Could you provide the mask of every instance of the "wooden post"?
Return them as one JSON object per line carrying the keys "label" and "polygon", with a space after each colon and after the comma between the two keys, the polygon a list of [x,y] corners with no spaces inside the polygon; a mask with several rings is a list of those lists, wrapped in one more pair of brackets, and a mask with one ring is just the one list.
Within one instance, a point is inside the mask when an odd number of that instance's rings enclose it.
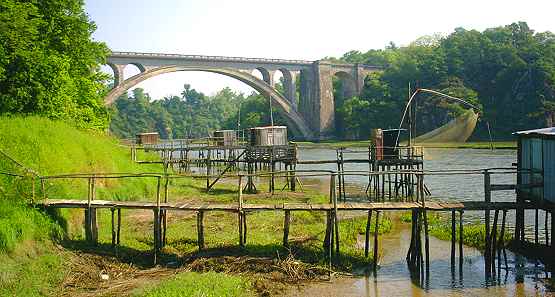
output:
{"label": "wooden post", "polygon": [[327,242],[328,250],[327,248],[328,253],[329,265],[329,273],[330,281],[332,276],[332,271],[333,251],[333,227],[332,223],[333,219],[331,212],[332,211],[327,211],[327,233],[326,231],[327,238]]}
{"label": "wooden post", "polygon": [[456,237],[455,227],[456,225],[455,210],[452,210],[451,213],[451,264],[454,268],[455,264],[455,255]]}
{"label": "wooden post", "polygon": [[412,270],[414,263],[415,244],[416,230],[417,219],[416,216],[416,211],[415,209],[411,209],[411,237],[409,247],[406,258],[407,261],[411,267]]}
{"label": "wooden post", "polygon": [[244,246],[243,231],[243,225],[242,206],[243,202],[242,185],[242,175],[239,175],[238,188],[238,215],[239,235],[239,244],[242,248]]}
{"label": "wooden post", "polygon": [[459,213],[459,271],[462,275],[463,261],[463,216],[464,210],[461,210]]}
{"label": "wooden post", "polygon": [[380,212],[378,209],[376,212],[375,228],[374,233],[374,242],[373,259],[374,263],[373,268],[375,272],[377,270],[378,262],[378,248],[379,250],[378,242],[379,222],[379,218]]}
{"label": "wooden post", "polygon": [[121,225],[121,210],[119,207],[117,210],[117,236],[116,245],[119,246],[120,244]]}
{"label": "wooden post", "polygon": [[199,251],[201,251],[203,250],[205,246],[204,241],[204,224],[203,226],[204,211],[201,211],[197,212],[197,227],[198,243]]}
{"label": "wooden post", "polygon": [[501,259],[501,254],[500,256],[501,250],[502,249],[503,249],[505,257],[505,266],[507,266],[505,247],[505,226],[507,210],[503,210],[502,221],[500,234],[498,244],[499,245],[498,250],[498,265],[500,266],[499,262]]}
{"label": "wooden post", "polygon": [[116,237],[115,220],[115,209],[113,208],[110,209],[111,213],[111,233],[112,237],[111,240],[112,248],[114,248],[116,244]]}
{"label": "wooden post", "polygon": [[[167,203],[169,198],[169,182],[168,169],[169,163],[166,162],[164,172],[165,181],[164,182],[164,203]],[[163,226],[162,235],[162,246],[165,246],[166,244],[167,221],[167,210],[162,210],[162,217],[163,223],[162,221]]]}
{"label": "wooden post", "polygon": [[367,220],[365,234],[365,257],[368,257],[369,253],[369,244],[370,232],[370,228],[372,216],[372,210],[370,210],[368,211]]}
{"label": "wooden post", "polygon": [[333,218],[335,229],[335,236],[336,252],[336,256],[338,256],[340,251],[340,246],[339,225],[338,214],[337,197],[336,193],[335,180],[337,175],[336,174],[332,174],[331,178],[332,178],[331,182],[333,191],[332,190],[333,205],[334,209],[333,214]]}
{"label": "wooden post", "polygon": [[211,165],[211,161],[210,150],[209,148],[207,152],[206,165],[206,190],[208,191],[210,188],[210,181]]}
{"label": "wooden post", "polygon": [[154,243],[153,258],[153,262],[155,266],[157,264],[157,260],[158,254],[160,247],[160,216],[159,209],[157,208],[153,210],[153,231]]}
{"label": "wooden post", "polygon": [[283,246],[288,247],[289,247],[288,238],[289,234],[290,222],[290,212],[289,210],[285,210],[284,225],[283,244]]}
{"label": "wooden post", "polygon": [[416,175],[417,185],[417,196],[419,196],[423,207],[423,212],[425,239],[425,253],[426,261],[425,265],[426,271],[426,278],[429,278],[429,267],[430,269],[429,261],[430,257],[429,252],[429,230],[427,214],[427,210],[425,202],[424,188],[423,184],[424,176],[421,174]]}
{"label": "wooden post", "polygon": [[244,210],[242,214],[243,230],[243,247],[246,243],[247,239],[247,216],[245,211]]}
{"label": "wooden post", "polygon": [[[488,208],[486,208],[485,213],[485,253],[484,251],[485,269],[486,279],[489,279],[491,272],[491,255],[490,232],[490,212]],[[484,170],[484,187],[485,201],[488,207],[491,202],[490,174],[488,170]]]}
{"label": "wooden post", "polygon": [[493,226],[491,234],[492,240],[491,260],[492,270],[493,275],[495,276],[496,272],[495,271],[495,259],[497,244],[497,225],[499,213],[499,209],[495,209],[494,213],[494,217]]}

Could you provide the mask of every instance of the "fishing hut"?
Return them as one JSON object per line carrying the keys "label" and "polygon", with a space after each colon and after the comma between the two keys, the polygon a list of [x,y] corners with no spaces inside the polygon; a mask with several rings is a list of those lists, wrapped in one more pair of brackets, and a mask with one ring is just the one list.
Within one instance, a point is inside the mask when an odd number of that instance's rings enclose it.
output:
{"label": "fishing hut", "polygon": [[297,152],[296,145],[289,142],[287,136],[287,126],[266,126],[264,127],[257,127],[249,129],[249,144],[246,149],[245,160],[247,164],[247,171],[249,174],[245,190],[247,192],[257,192],[253,177],[249,175],[252,174],[259,170],[266,170],[271,172],[269,184],[269,191],[273,192],[275,188],[275,178],[273,174],[276,170],[277,165],[281,171],[282,164],[289,173],[286,184],[293,192],[295,189],[295,179],[294,172],[297,160]]}
{"label": "fishing hut", "polygon": [[[410,172],[423,170],[423,151],[422,147],[411,146],[410,142],[406,145],[399,145],[399,139],[406,130],[404,129],[374,129],[372,132],[371,141],[368,150],[369,173],[381,172],[385,174],[373,175],[369,175],[368,185],[366,191],[367,196],[373,201],[406,201],[413,201],[415,194],[415,189],[417,182],[414,177]],[[344,157],[345,150],[338,151],[338,164],[345,164],[342,161]],[[342,196],[345,196],[344,189],[344,181],[342,176],[340,181],[343,191]],[[343,165],[339,165],[339,171],[344,171]],[[426,188],[427,195],[430,192]]]}
{"label": "fishing hut", "polygon": [[155,144],[159,142],[159,133],[157,132],[149,132],[145,133],[140,133],[136,134],[136,144],[139,145],[146,145]]}
{"label": "fishing hut", "polygon": [[[539,244],[538,234],[539,230],[538,214],[539,210],[543,210],[545,219],[544,223],[546,239],[546,245],[548,245],[548,226],[551,225],[551,235],[555,235],[555,218],[553,215],[553,210],[555,206],[555,127],[515,132],[518,139],[517,166],[517,184],[516,191],[518,204],[530,203],[534,205],[535,216],[534,243]],[[526,241],[524,222],[525,214],[525,208],[518,208],[516,215],[515,239],[521,243]],[[551,244],[552,251],[555,251],[555,246]],[[549,223],[549,215],[551,215],[551,220]]]}

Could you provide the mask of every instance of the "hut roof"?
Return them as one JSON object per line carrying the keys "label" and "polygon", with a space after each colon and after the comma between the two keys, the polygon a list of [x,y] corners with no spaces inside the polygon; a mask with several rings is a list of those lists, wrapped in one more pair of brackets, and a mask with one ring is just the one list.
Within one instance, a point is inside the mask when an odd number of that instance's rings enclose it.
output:
{"label": "hut roof", "polygon": [[546,128],[536,129],[531,130],[527,130],[515,132],[512,134],[519,135],[546,135],[555,136],[555,127],[550,127]]}

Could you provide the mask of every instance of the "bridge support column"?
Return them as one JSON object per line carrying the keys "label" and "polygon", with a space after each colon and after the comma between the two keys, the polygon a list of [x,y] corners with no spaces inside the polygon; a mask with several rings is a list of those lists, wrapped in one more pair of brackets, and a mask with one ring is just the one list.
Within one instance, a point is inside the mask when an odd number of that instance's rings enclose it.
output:
{"label": "bridge support column", "polygon": [[284,95],[289,101],[294,110],[297,110],[297,103],[296,92],[295,77],[293,73],[290,73],[288,78],[285,79],[285,83],[284,87],[285,93]]}
{"label": "bridge support column", "polygon": [[314,92],[316,99],[315,105],[317,114],[313,115],[316,120],[315,122],[316,126],[316,137],[321,140],[332,138],[332,134],[335,127],[335,117],[334,119],[335,108],[333,95],[332,72],[332,67],[330,63],[325,61],[316,61],[313,65],[316,78],[315,85],[315,92]]}
{"label": "bridge support column", "polygon": [[357,63],[354,67],[355,92],[357,96],[360,96],[364,86],[366,74],[366,70],[365,72],[364,69],[361,65]]}

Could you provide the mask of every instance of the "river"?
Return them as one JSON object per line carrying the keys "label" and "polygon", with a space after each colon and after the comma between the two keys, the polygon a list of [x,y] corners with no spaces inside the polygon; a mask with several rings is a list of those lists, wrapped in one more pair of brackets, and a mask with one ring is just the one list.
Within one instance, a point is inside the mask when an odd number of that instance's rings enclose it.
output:
{"label": "river", "polygon": [[[450,242],[438,240],[432,237],[430,242],[431,254],[430,278],[423,284],[419,284],[412,279],[406,264],[405,257],[410,240],[410,228],[405,224],[396,224],[393,231],[380,237],[380,265],[376,275],[349,278],[340,277],[328,283],[314,283],[291,289],[285,295],[290,296],[554,296],[548,280],[551,275],[541,263],[527,259],[519,255],[508,252],[508,269],[500,269],[497,281],[485,283],[483,257],[479,251],[470,247],[464,247],[462,270],[459,269],[459,259],[456,260],[456,265],[452,267],[450,256]],[[511,167],[516,160],[516,150],[439,149],[425,149],[425,170],[466,169],[478,169],[500,167]],[[458,201],[483,200],[483,175],[451,175],[447,176],[428,176],[424,181],[432,193],[432,199]],[[319,160],[336,158],[336,150],[321,148],[300,148],[299,153],[299,160]],[[345,179],[351,189],[364,189],[367,184],[367,178],[363,177],[350,176]],[[492,201],[515,201],[515,191],[494,192]],[[515,183],[516,176],[511,175],[492,176],[492,183],[503,184]],[[309,169],[336,170],[334,163],[320,165],[300,165],[297,169]],[[345,170],[368,170],[367,164],[349,164]],[[483,217],[483,212],[470,215],[470,220],[476,220]],[[347,156],[353,158],[364,158],[367,154],[362,153]],[[531,212],[527,216],[527,224],[533,222],[533,216]],[[543,226],[543,214],[540,213],[540,226]],[[509,214],[509,222],[513,218]],[[312,181],[312,186],[318,186]]]}

